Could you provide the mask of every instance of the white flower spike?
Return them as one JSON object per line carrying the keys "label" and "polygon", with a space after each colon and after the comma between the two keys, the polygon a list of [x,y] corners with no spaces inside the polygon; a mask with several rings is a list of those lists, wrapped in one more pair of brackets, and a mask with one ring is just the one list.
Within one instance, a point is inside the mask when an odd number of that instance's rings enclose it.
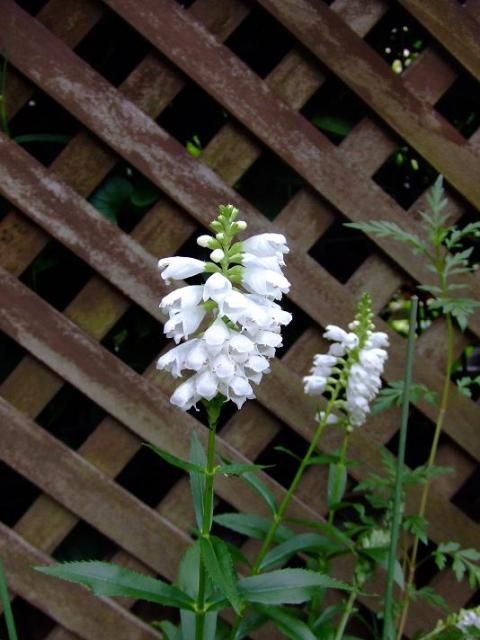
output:
{"label": "white flower spike", "polygon": [[[264,374],[269,372],[269,360],[282,343],[280,329],[291,321],[291,315],[274,302],[290,289],[290,285],[282,272],[284,254],[288,253],[285,236],[269,233],[251,237],[243,242],[232,242],[238,232],[246,229],[246,222],[236,219],[238,212],[231,204],[219,208],[219,216],[210,225],[216,236],[202,235],[196,240],[199,246],[211,250],[209,262],[183,257],[164,258],[159,261],[162,277],[168,282],[172,279],[181,279],[204,273],[209,275],[204,285],[185,286],[170,293],[161,300],[160,307],[169,316],[163,331],[177,342],[177,346],[159,358],[157,368],[167,370],[175,377],[181,377],[186,370],[194,373],[177,388],[171,398],[172,404],[186,411],[202,400],[209,401],[219,395],[234,402],[239,409],[247,399],[255,397],[251,383],[259,384]],[[210,320],[205,330],[188,340],[199,329],[206,318]]]}

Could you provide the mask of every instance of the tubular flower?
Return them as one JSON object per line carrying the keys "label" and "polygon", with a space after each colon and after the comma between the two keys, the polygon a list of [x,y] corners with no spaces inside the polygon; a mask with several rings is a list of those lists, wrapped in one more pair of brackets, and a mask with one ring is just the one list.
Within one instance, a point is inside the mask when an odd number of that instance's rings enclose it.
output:
{"label": "tubular flower", "polygon": [[[174,377],[181,377],[185,371],[194,373],[171,395],[171,403],[187,411],[200,400],[210,400],[219,394],[232,401],[240,408],[247,399],[255,397],[251,383],[259,384],[264,374],[269,372],[269,360],[282,343],[281,327],[291,322],[291,314],[284,312],[276,301],[291,286],[281,271],[284,264],[283,255],[289,251],[284,236],[271,233],[256,235],[242,242],[233,242],[234,235],[246,228],[246,222],[236,220],[239,211],[230,205],[219,207],[219,216],[210,225],[216,236],[202,235],[196,240],[200,246],[211,250],[209,262],[183,257],[164,258],[159,261],[162,276],[167,282],[203,273],[208,276],[203,285],[184,286],[166,295],[159,306],[168,316],[164,329],[165,334],[175,340],[178,345],[159,358],[156,368],[168,370]],[[205,329],[201,330],[207,318],[209,322]]]}
{"label": "tubular flower", "polygon": [[304,377],[305,394],[319,396],[328,391],[333,402],[333,406],[341,415],[330,414],[327,418],[329,422],[336,422],[347,424],[350,428],[361,426],[365,422],[371,404],[381,387],[381,376],[387,356],[386,348],[389,344],[388,337],[384,332],[375,332],[372,321],[371,302],[369,297],[366,293],[359,302],[355,320],[349,326],[347,331],[335,325],[328,325],[323,337],[332,341],[327,354],[318,354],[314,357],[311,375]]}

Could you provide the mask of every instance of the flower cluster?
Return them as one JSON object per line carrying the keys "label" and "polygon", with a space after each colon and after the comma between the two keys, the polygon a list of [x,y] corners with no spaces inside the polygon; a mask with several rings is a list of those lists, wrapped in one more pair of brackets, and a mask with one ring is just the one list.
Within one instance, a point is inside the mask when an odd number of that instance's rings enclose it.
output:
{"label": "flower cluster", "polygon": [[320,396],[326,391],[332,394],[335,406],[344,414],[342,418],[332,413],[328,417],[328,422],[336,422],[340,420],[355,428],[364,424],[372,402],[381,387],[381,376],[387,356],[386,348],[389,344],[388,337],[384,332],[375,332],[372,321],[371,302],[368,295],[364,295],[360,301],[355,319],[348,327],[348,332],[335,325],[328,325],[323,337],[332,342],[327,354],[318,354],[314,357],[311,375],[304,377],[305,394]]}
{"label": "flower cluster", "polygon": [[[286,312],[275,302],[288,292],[290,285],[282,272],[284,254],[288,252],[285,238],[282,234],[268,233],[253,236],[241,242],[233,242],[234,236],[246,228],[246,222],[236,219],[238,212],[231,204],[219,208],[220,214],[210,225],[216,236],[202,235],[196,240],[200,246],[211,250],[210,262],[184,257],[163,258],[158,262],[165,282],[191,277],[202,273],[208,275],[205,284],[185,286],[170,293],[161,300],[160,307],[168,317],[163,329],[168,338],[173,338],[178,345],[158,359],[157,368],[167,370],[175,377],[182,376],[184,370],[195,372],[172,395],[171,402],[183,410],[188,410],[201,399],[210,400],[220,394],[241,407],[247,398],[254,398],[251,383],[258,384],[264,374],[269,371],[269,360],[282,343],[281,327],[291,322],[291,314]],[[195,337],[189,338],[206,324],[206,328]]]}
{"label": "flower cluster", "polygon": [[480,606],[479,608],[468,610],[461,610],[459,614],[456,622],[456,626],[463,632],[468,632],[472,630],[472,628],[480,630]]}

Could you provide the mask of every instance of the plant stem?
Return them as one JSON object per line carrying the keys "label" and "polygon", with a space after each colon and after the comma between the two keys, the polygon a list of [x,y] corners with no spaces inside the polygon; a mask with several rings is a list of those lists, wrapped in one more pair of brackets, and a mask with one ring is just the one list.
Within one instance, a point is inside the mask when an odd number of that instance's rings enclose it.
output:
{"label": "plant stem", "polygon": [[352,590],[349,597],[338,628],[335,636],[335,640],[342,640],[343,636],[345,630],[351,614],[353,609],[354,604],[357,596],[357,590]]}
{"label": "plant stem", "polygon": [[[336,464],[343,467],[345,466],[346,457],[349,440],[351,433],[351,428],[347,427],[345,431],[339,456],[339,460]],[[335,481],[333,494],[334,498],[331,502],[331,505],[334,505],[339,502],[338,497],[340,487],[339,485],[341,477],[338,472],[335,476]],[[334,509],[330,508],[328,518],[328,524],[332,525],[335,513]]]}
{"label": "plant stem", "polygon": [[[451,316],[447,313],[446,317],[447,333],[447,360],[441,401],[431,448],[429,458],[427,464],[427,477],[422,491],[418,513],[419,518],[423,518],[425,514],[429,492],[430,484],[430,478],[428,473],[435,463],[439,441],[443,426],[449,399],[450,387],[450,374],[453,362],[453,325]],[[410,556],[409,571],[407,582],[405,588],[397,636],[397,640],[401,639],[406,624],[410,600],[410,593],[414,582],[419,542],[419,538],[415,536]]]}
{"label": "plant stem", "polygon": [[268,551],[292,497],[300,482],[320,439],[327,424],[328,417],[334,404],[330,399],[325,414],[319,424],[313,438],[307,451],[299,466],[290,486],[281,503],[273,519],[270,527],[265,538],[252,570],[252,574],[255,575],[259,573],[261,564]]}
{"label": "plant stem", "polygon": [[7,584],[2,562],[0,561],[0,601],[3,607],[8,636],[9,640],[17,640],[17,634],[8,591]]}
{"label": "plant stem", "polygon": [[[209,402],[207,408],[209,427],[207,454],[206,479],[203,500],[203,521],[200,533],[201,537],[208,538],[210,534],[212,523],[214,490],[215,444],[215,436],[219,413],[218,409],[214,409]],[[198,585],[198,589],[196,601],[196,609],[195,640],[203,640],[205,621],[205,613],[206,571],[202,560],[200,558]]]}
{"label": "plant stem", "polygon": [[411,305],[409,323],[409,331],[402,403],[399,444],[393,506],[393,519],[391,527],[391,536],[388,562],[387,579],[384,602],[384,622],[382,640],[392,640],[393,624],[393,593],[394,575],[401,520],[403,485],[403,475],[407,436],[409,407],[410,401],[410,389],[412,381],[412,375],[418,303],[418,298],[413,296]]}

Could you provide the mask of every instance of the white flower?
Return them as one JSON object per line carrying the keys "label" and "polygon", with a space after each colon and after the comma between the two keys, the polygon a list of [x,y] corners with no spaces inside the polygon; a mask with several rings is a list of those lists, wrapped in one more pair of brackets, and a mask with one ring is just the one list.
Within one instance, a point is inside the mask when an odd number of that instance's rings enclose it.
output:
{"label": "white flower", "polygon": [[480,629],[480,613],[478,608],[474,610],[461,610],[456,625],[461,631],[466,632],[472,627],[476,629]]}
{"label": "white flower", "polygon": [[158,266],[162,273],[162,277],[168,285],[172,279],[178,280],[194,276],[204,272],[206,264],[202,261],[192,258],[179,256],[160,259],[158,262]]}
{"label": "white flower", "polygon": [[281,234],[271,233],[265,233],[250,237],[242,243],[244,251],[260,257],[265,257],[274,256],[280,264],[284,264],[283,255],[289,252],[285,237]]}
{"label": "white flower", "polygon": [[211,320],[205,331],[158,358],[157,368],[169,371],[174,377],[180,377],[185,371],[194,372],[172,395],[171,402],[183,410],[193,408],[201,398],[208,401],[219,395],[233,401],[240,408],[247,399],[255,397],[251,383],[258,384],[265,373],[270,372],[269,359],[282,344],[281,327],[291,322],[291,316],[273,301],[289,290],[290,284],[282,273],[283,255],[288,252],[284,236],[277,234],[263,234],[250,238],[244,243],[232,243],[233,235],[247,226],[243,221],[234,221],[238,212],[233,206],[225,206],[210,227],[216,232],[214,237],[205,235],[198,237],[197,244],[212,250],[209,263],[189,258],[176,257],[160,259],[159,264],[164,280],[186,278],[203,272],[210,274],[204,285],[182,287],[164,297],[160,304],[161,309],[169,316],[163,331],[178,342],[197,332],[208,313]]}

